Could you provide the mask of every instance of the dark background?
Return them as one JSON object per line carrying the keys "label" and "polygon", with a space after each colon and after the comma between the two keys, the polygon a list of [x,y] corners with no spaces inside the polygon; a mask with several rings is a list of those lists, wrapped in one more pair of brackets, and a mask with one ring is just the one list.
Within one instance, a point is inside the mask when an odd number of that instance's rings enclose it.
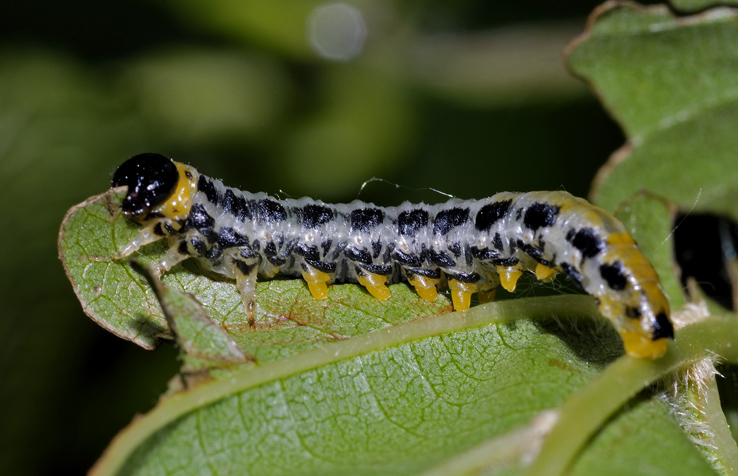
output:
{"label": "dark background", "polygon": [[[362,52],[351,60],[333,61],[318,57],[306,40],[305,23],[314,2],[265,1],[77,1],[65,2],[29,1],[0,7],[0,213],[3,260],[0,287],[5,308],[0,318],[0,474],[81,474],[89,469],[111,438],[138,412],[150,410],[178,368],[176,350],[168,344],[150,353],[105,332],[85,317],[57,258],[56,241],[60,221],[69,207],[106,189],[116,166],[133,154],[151,151],[169,155],[233,186],[285,196],[308,195],[330,201],[368,200],[387,206],[406,200],[436,202],[447,198],[436,191],[465,198],[483,197],[504,190],[564,189],[585,196],[594,173],[624,138],[584,86],[567,76],[561,51],[568,39],[581,32],[595,2],[526,1],[520,2],[457,1],[371,2],[352,4],[364,14],[367,36]],[[269,5],[256,14],[247,5]],[[368,183],[359,195],[362,184],[374,176],[383,180]]]}

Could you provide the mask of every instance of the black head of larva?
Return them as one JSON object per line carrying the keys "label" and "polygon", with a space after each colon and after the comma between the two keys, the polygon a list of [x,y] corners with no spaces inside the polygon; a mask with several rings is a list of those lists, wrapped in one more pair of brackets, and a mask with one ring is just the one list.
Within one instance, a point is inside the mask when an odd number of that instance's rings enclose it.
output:
{"label": "black head of larva", "polygon": [[113,176],[112,187],[128,186],[128,192],[121,206],[124,214],[132,219],[145,217],[153,208],[162,203],[171,195],[177,184],[179,177],[179,173],[176,166],[171,159],[155,153],[143,153],[135,156],[126,161],[118,168]]}

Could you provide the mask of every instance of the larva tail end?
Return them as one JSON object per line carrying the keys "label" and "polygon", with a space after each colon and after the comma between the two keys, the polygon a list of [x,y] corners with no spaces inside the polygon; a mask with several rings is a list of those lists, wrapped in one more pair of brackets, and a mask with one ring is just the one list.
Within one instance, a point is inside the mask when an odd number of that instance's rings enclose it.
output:
{"label": "larva tail end", "polygon": [[667,338],[660,338],[653,341],[650,337],[637,332],[622,329],[621,334],[624,344],[626,352],[629,356],[637,358],[648,358],[655,359],[664,355],[667,349]]}

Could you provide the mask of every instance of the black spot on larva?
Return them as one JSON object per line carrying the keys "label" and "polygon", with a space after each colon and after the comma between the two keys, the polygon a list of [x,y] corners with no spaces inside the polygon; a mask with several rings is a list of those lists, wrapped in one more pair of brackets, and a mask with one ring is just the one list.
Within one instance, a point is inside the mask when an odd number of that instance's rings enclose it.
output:
{"label": "black spot on larva", "polygon": [[454,228],[463,225],[467,222],[469,214],[469,208],[452,208],[450,209],[442,210],[435,216],[434,223],[434,234],[446,235]]}
{"label": "black spot on larva", "polygon": [[295,248],[295,253],[304,257],[309,260],[318,261],[320,260],[320,256],[318,250],[316,246],[310,246],[304,243],[298,243]]}
{"label": "black spot on larva", "polygon": [[245,248],[240,249],[238,254],[243,258],[248,259],[246,260],[252,261],[257,260],[255,261],[259,263],[261,256],[248,247],[243,247]]}
{"label": "black spot on larva", "polygon": [[642,315],[641,311],[636,307],[627,306],[625,310],[625,315],[630,318],[635,319],[639,319]]}
{"label": "black spot on larva", "polygon": [[437,252],[433,249],[429,249],[428,252],[430,258],[432,262],[441,267],[446,268],[450,268],[456,265],[455,261],[446,251]]}
{"label": "black spot on larva", "polygon": [[219,231],[217,242],[221,248],[225,249],[233,247],[238,247],[248,245],[249,241],[247,237],[237,232],[233,228],[227,227],[222,227]]}
{"label": "black spot on larva", "polygon": [[214,185],[206,176],[200,175],[198,182],[198,190],[204,192],[209,202],[214,205],[218,205],[219,201],[222,201],[222,197],[216,189]]}
{"label": "black spot on larva", "polygon": [[398,221],[397,223],[400,235],[407,236],[415,236],[420,229],[426,227],[428,223],[428,212],[422,209],[403,211],[398,217]]}
{"label": "black spot on larva", "polygon": [[387,262],[391,261],[391,255],[392,249],[395,247],[391,246],[388,246],[384,248],[384,252],[382,258],[383,262]]}
{"label": "black spot on larva", "polygon": [[582,282],[582,276],[580,272],[573,266],[568,263],[564,262],[560,264],[560,265],[565,274],[576,283],[579,287],[583,287]]}
{"label": "black spot on larva", "polygon": [[455,242],[450,244],[446,247],[453,253],[453,255],[457,258],[461,256],[461,246],[459,242]]}
{"label": "black spot on larva", "polygon": [[560,210],[558,206],[551,205],[543,203],[537,202],[531,205],[525,212],[523,222],[526,227],[534,231],[538,230],[539,228],[551,226],[555,223]]}
{"label": "black spot on larva", "polygon": [[335,262],[326,262],[318,261],[307,259],[305,259],[305,262],[312,267],[320,271],[328,273],[335,271],[336,267],[337,266]]}
{"label": "black spot on larva", "polygon": [[440,279],[441,275],[440,269],[436,268],[437,269],[419,268],[406,268],[406,273],[409,277],[413,275],[417,275],[433,279]]}
{"label": "black spot on larva", "polygon": [[494,239],[493,240],[493,244],[496,249],[500,251],[504,250],[504,246],[500,233],[495,233]]}
{"label": "black spot on larva", "polygon": [[281,204],[273,200],[263,199],[258,202],[258,204],[260,223],[268,222],[279,223],[285,220],[287,216],[286,210],[284,208]]}
{"label": "black spot on larva", "polygon": [[665,312],[661,312],[655,315],[655,320],[653,326],[653,331],[651,337],[652,340],[656,340],[662,338],[667,338],[674,339],[674,332],[672,324]]}
{"label": "black spot on larva", "polygon": [[475,221],[475,228],[479,231],[489,231],[492,226],[499,220],[503,218],[509,211],[512,200],[505,200],[502,201],[486,205],[481,208],[477,214]]}
{"label": "black spot on larva", "polygon": [[205,243],[201,238],[197,237],[193,237],[190,241],[192,248],[198,253],[202,255],[206,252],[206,247]]}
{"label": "black spot on larva", "polygon": [[347,246],[347,242],[343,241],[339,241],[334,248],[332,254],[331,259],[334,260],[338,259],[339,257]]}
{"label": "black spot on larva", "polygon": [[267,256],[267,260],[273,265],[278,267],[283,265],[286,263],[286,259],[284,258],[279,257],[275,256]]}
{"label": "black spot on larva", "polygon": [[244,197],[234,194],[232,190],[228,189],[224,195],[223,204],[225,210],[236,217],[236,219],[242,222],[254,219],[250,208]]}
{"label": "black spot on larva", "polygon": [[514,257],[508,257],[510,258],[506,258],[496,259],[491,261],[491,264],[495,266],[501,266],[506,267],[515,266],[519,262],[518,258]]}
{"label": "black spot on larva", "polygon": [[178,252],[183,255],[188,255],[189,253],[188,247],[187,240],[179,241]]}
{"label": "black spot on larva", "polygon": [[215,223],[213,217],[208,214],[202,204],[194,204],[192,207],[187,220],[187,228],[194,228],[198,230],[206,236],[210,234]]}
{"label": "black spot on larva", "polygon": [[165,236],[166,234],[164,230],[161,221],[154,226],[154,227],[153,231],[155,235],[160,236]]}
{"label": "black spot on larva", "polygon": [[259,240],[257,240],[259,239],[255,240],[250,244],[251,248],[256,251],[259,251],[261,247],[261,244]]}
{"label": "black spot on larva", "polygon": [[540,250],[543,251],[545,251],[546,243],[546,241],[541,238],[543,237],[539,236],[536,247]]}
{"label": "black spot on larva", "polygon": [[448,277],[464,283],[477,283],[480,279],[480,275],[474,272],[470,273],[465,273],[446,273]]}
{"label": "black spot on larva", "polygon": [[186,178],[191,179],[193,178],[193,176],[190,172],[186,170],[185,173]]}
{"label": "black spot on larva", "polygon": [[371,243],[373,254],[373,258],[377,258],[381,253],[382,249],[382,245],[381,241],[375,241]]}
{"label": "black spot on larva", "polygon": [[360,264],[359,266],[364,270],[370,273],[386,276],[392,273],[392,265],[370,264]]}
{"label": "black spot on larva", "polygon": [[323,254],[327,254],[329,252],[333,242],[331,239],[327,239],[327,240],[321,243],[321,247],[323,252]]}
{"label": "black spot on larva", "polygon": [[[290,255],[293,251],[297,245],[299,241],[298,239],[293,239],[285,244],[280,253],[280,256],[286,257]],[[283,243],[280,239],[280,244]]]}
{"label": "black spot on larva", "polygon": [[347,246],[344,251],[344,255],[350,260],[366,264],[371,264],[372,261],[370,253],[365,249],[359,249],[353,246]]}
{"label": "black spot on larva", "polygon": [[599,267],[601,276],[607,283],[610,288],[617,291],[623,290],[627,284],[627,278],[624,265],[621,261],[617,261],[611,264],[605,263]]}
{"label": "black spot on larva", "polygon": [[383,222],[384,218],[384,213],[382,209],[376,208],[366,208],[362,209],[357,209],[352,211],[350,214],[351,229],[355,230],[359,230],[363,232],[369,232]]}
{"label": "black spot on larva", "polygon": [[413,266],[417,267],[421,266],[420,260],[417,255],[411,254],[407,254],[400,250],[396,248],[392,254],[392,258],[396,261],[402,265],[407,266]]}
{"label": "black spot on larva", "polygon": [[535,246],[526,243],[521,240],[517,240],[516,244],[517,248],[524,252],[529,256],[539,263],[549,267],[555,267],[551,260],[545,259],[543,255],[543,251],[539,248]]}
{"label": "black spot on larva", "polygon": [[240,272],[245,276],[249,275],[251,273],[255,266],[254,264],[248,264],[241,260],[237,259],[236,258],[235,263]]}
{"label": "black spot on larva", "polygon": [[222,250],[216,243],[215,245],[209,248],[205,254],[205,257],[211,260],[218,260],[222,255]]}
{"label": "black spot on larva", "polygon": [[471,249],[471,254],[473,257],[483,261],[487,261],[495,259],[499,259],[500,255],[499,251],[486,248],[479,248],[474,245]]}
{"label": "black spot on larva", "polygon": [[264,250],[264,254],[267,256],[274,256],[277,254],[277,250],[276,245],[274,242],[269,242],[265,245]]}
{"label": "black spot on larva", "polygon": [[302,208],[302,223],[305,228],[313,229],[330,222],[334,217],[332,208],[325,206],[314,204],[308,204]]}
{"label": "black spot on larva", "polygon": [[592,258],[601,252],[605,247],[605,243],[593,228],[583,228],[578,231],[571,229],[567,232],[566,239],[576,248],[581,251],[584,258]]}

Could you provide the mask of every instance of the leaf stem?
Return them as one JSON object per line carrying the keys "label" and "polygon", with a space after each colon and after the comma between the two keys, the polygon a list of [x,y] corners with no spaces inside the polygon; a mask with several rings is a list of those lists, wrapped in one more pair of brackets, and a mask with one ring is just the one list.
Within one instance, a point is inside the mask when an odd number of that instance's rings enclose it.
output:
{"label": "leaf stem", "polygon": [[738,476],[738,446],[732,435],[727,421],[721,405],[715,376],[713,375],[707,382],[703,408],[707,423],[712,431],[712,441],[715,447],[715,455],[728,476]]}
{"label": "leaf stem", "polygon": [[733,363],[738,362],[738,346],[730,345],[738,340],[738,325],[730,319],[720,316],[715,316],[681,329],[664,357],[656,360],[635,359],[627,356],[622,357],[609,366],[598,376],[569,398],[559,409],[559,420],[545,440],[538,457],[526,473],[530,476],[556,476],[563,475],[587,442],[608,418],[637,393],[665,375],[683,366],[714,353]]}

